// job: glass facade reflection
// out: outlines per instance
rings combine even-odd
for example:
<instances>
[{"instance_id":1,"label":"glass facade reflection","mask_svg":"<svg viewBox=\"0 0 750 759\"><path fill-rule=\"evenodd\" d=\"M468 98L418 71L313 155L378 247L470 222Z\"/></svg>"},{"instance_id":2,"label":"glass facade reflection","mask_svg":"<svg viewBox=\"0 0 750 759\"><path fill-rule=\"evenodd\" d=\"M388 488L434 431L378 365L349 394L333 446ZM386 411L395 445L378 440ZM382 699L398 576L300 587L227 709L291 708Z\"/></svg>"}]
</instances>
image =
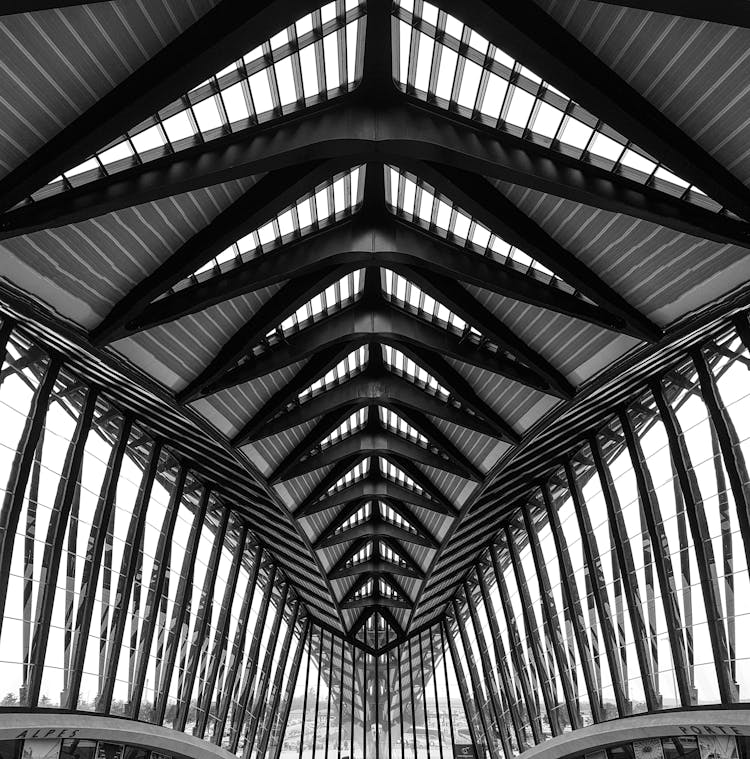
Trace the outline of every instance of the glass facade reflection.
<instances>
[{"instance_id":1,"label":"glass facade reflection","mask_svg":"<svg viewBox=\"0 0 750 759\"><path fill-rule=\"evenodd\" d=\"M120 715L185 731L246 758L444 759L471 743L491 759L506 759L554 736L613 718L674 708L748 701L750 690L750 631L746 599L750 593L750 482L746 463L750 445L749 356L741 327L688 352L626 403L614 409L606 426L591 432L498 523L498 533L461 582L445 612L429 626L398 637L389 618L387 593L355 634L346 639L311 617L236 511L135 419L123 414L61 363L6 324L5 358L0 376L2 508L0 519L0 671L3 707L46 707Z\"/></svg>"}]
</instances>

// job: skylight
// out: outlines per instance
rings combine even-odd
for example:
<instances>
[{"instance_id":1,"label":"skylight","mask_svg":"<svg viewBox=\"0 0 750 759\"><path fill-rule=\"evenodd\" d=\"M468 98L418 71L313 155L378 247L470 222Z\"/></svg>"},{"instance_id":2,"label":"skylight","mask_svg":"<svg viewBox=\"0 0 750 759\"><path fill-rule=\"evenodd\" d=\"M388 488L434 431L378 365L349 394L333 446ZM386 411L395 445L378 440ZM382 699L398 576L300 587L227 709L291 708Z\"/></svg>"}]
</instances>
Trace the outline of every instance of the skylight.
<instances>
[{"instance_id":1,"label":"skylight","mask_svg":"<svg viewBox=\"0 0 750 759\"><path fill-rule=\"evenodd\" d=\"M345 564L350 567L360 563L362 563L372 558L373 552L373 544L370 540L366 545L354 554Z\"/></svg>"},{"instance_id":2,"label":"skylight","mask_svg":"<svg viewBox=\"0 0 750 759\"><path fill-rule=\"evenodd\" d=\"M337 480L335 484L328 488L327 495L330 495L343 489L367 477L370 469L370 458L368 457L358 464Z\"/></svg>"},{"instance_id":3,"label":"skylight","mask_svg":"<svg viewBox=\"0 0 750 759\"><path fill-rule=\"evenodd\" d=\"M428 372L399 350L388 345L382 345L384 360L388 369L398 376L405 378L444 401L448 400L450 392L443 386Z\"/></svg>"},{"instance_id":4,"label":"skylight","mask_svg":"<svg viewBox=\"0 0 750 759\"><path fill-rule=\"evenodd\" d=\"M353 598L358 600L372 596L374 588L374 579L369 579L366 583L353 594Z\"/></svg>"},{"instance_id":5,"label":"skylight","mask_svg":"<svg viewBox=\"0 0 750 759\"><path fill-rule=\"evenodd\" d=\"M391 547L379 542L379 555L384 560L402 567L406 567L409 563L391 548Z\"/></svg>"},{"instance_id":6,"label":"skylight","mask_svg":"<svg viewBox=\"0 0 750 759\"><path fill-rule=\"evenodd\" d=\"M365 407L359 409L350 416L334 430L321 440L319 444L320 449L327 448L356 433L362 429L367 423L369 409Z\"/></svg>"},{"instance_id":7,"label":"skylight","mask_svg":"<svg viewBox=\"0 0 750 759\"><path fill-rule=\"evenodd\" d=\"M405 438L414 443L423 447L427 447L429 443L428 439L415 428L392 410L382 407L378 407L379 418L382 425L391 432Z\"/></svg>"},{"instance_id":8,"label":"skylight","mask_svg":"<svg viewBox=\"0 0 750 759\"><path fill-rule=\"evenodd\" d=\"M412 96L521 137L533 140L578 159L582 159L679 197L694 201L718 211L721 207L706 197L700 189L688 183L528 69L457 19L428 2L409 0L396 0L393 14L398 20L395 44L398 48L397 84L402 90Z\"/></svg>"},{"instance_id":9,"label":"skylight","mask_svg":"<svg viewBox=\"0 0 750 759\"><path fill-rule=\"evenodd\" d=\"M379 513L383 519L403 529L416 534L417 530L397 512L384 502L379 502Z\"/></svg>"},{"instance_id":10,"label":"skylight","mask_svg":"<svg viewBox=\"0 0 750 759\"><path fill-rule=\"evenodd\" d=\"M322 377L316 381L298 395L298 401L302 403L350 379L360 373L367 365L369 346L363 345L353 351Z\"/></svg>"},{"instance_id":11,"label":"skylight","mask_svg":"<svg viewBox=\"0 0 750 759\"><path fill-rule=\"evenodd\" d=\"M275 217L236 241L217 256L202 266L190 277L183 282L181 286L186 286L231 269L244 262L269 253L289 242L321 229L354 213L361 203L361 166L339 173L317 186Z\"/></svg>"},{"instance_id":12,"label":"skylight","mask_svg":"<svg viewBox=\"0 0 750 759\"><path fill-rule=\"evenodd\" d=\"M378 587L380 595L389 598L397 600L401 600L400 594L386 581L379 577L378 582Z\"/></svg>"},{"instance_id":13,"label":"skylight","mask_svg":"<svg viewBox=\"0 0 750 759\"><path fill-rule=\"evenodd\" d=\"M570 292L575 291L547 268L518 248L506 242L457 206L448 197L436 192L434 188L414 175L391 166L386 166L386 200L391 209L399 215L437 235L451 240L542 281Z\"/></svg>"},{"instance_id":14,"label":"skylight","mask_svg":"<svg viewBox=\"0 0 750 759\"><path fill-rule=\"evenodd\" d=\"M274 345L291 335L302 330L316 322L351 305L357 298L361 292L364 278L362 269L348 274L325 289L299 308L279 325L267 333L264 348Z\"/></svg>"},{"instance_id":15,"label":"skylight","mask_svg":"<svg viewBox=\"0 0 750 759\"><path fill-rule=\"evenodd\" d=\"M366 4L355 0L338 0L308 14L195 87L175 101L96 153L81 164L72 168L31 197L35 200L55 192L67 189L195 145L221 137L339 96L354 89L361 78Z\"/></svg>"},{"instance_id":16,"label":"skylight","mask_svg":"<svg viewBox=\"0 0 750 759\"><path fill-rule=\"evenodd\" d=\"M467 335L475 343L479 343L483 336L475 329L438 301L433 298L416 285L398 274L388 269L381 269L384 280L384 291L388 300L430 322L461 336Z\"/></svg>"},{"instance_id":17,"label":"skylight","mask_svg":"<svg viewBox=\"0 0 750 759\"><path fill-rule=\"evenodd\" d=\"M335 530L334 534L339 534L365 521L370 518L372 511L372 502L368 502L364 504L353 514L349 517Z\"/></svg>"},{"instance_id":18,"label":"skylight","mask_svg":"<svg viewBox=\"0 0 750 759\"><path fill-rule=\"evenodd\" d=\"M411 490L420 495L424 495L424 489L419 485L410 477L399 468L395 466L389 461L379 456L379 467L382 475L398 484Z\"/></svg>"}]
</instances>

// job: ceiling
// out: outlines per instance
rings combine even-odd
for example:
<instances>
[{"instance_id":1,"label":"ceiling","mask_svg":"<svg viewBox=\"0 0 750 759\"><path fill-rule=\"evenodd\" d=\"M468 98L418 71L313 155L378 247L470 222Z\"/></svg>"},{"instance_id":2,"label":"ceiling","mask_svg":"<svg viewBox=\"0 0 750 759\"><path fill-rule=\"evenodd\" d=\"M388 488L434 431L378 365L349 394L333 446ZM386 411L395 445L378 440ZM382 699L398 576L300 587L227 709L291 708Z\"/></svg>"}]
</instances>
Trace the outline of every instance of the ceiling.
<instances>
[{"instance_id":1,"label":"ceiling","mask_svg":"<svg viewBox=\"0 0 750 759\"><path fill-rule=\"evenodd\" d=\"M743 3L530 1L501 8L481 0L428 2L281 0L257 3L165 0L71 3L16 0L0 19L0 241L4 303L26 297L67 340L66 348L105 363L136 404L148 396L155 425L203 443L201 466L216 473L319 621L364 643L375 624L393 641L439 615L461 577L497 529L498 519L546 465L545 452L573 440L566 427L603 413L610 393L674 347L705 314L743 297L750 274L750 12Z\"/></svg>"}]
</instances>

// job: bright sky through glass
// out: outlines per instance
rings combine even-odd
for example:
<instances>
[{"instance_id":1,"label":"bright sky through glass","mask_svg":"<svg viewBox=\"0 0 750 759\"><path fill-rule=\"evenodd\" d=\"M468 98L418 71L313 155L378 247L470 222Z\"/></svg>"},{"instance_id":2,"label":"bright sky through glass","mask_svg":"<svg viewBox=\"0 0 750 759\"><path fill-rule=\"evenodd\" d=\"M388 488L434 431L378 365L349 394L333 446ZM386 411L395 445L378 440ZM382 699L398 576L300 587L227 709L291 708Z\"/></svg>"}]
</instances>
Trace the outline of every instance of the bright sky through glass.
<instances>
[{"instance_id":1,"label":"bright sky through glass","mask_svg":"<svg viewBox=\"0 0 750 759\"><path fill-rule=\"evenodd\" d=\"M410 95L523 137L530 138L580 159L590 160L607 169L620 172L637 181L654 185L670 194L713 206L716 211L720 206L708 200L698 188L683 180L600 120L472 29L431 3L420 0L398 0L393 13L397 19L398 68L396 78L401 89Z\"/></svg>"}]
</instances>

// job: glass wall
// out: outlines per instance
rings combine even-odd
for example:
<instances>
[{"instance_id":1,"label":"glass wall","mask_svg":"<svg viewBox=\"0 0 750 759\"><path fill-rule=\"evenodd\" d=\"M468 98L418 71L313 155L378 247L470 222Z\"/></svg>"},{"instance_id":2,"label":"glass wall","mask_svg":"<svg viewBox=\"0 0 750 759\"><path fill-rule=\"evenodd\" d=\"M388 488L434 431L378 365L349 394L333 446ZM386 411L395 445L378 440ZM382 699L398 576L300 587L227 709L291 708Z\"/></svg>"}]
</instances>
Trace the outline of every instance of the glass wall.
<instances>
[{"instance_id":1,"label":"glass wall","mask_svg":"<svg viewBox=\"0 0 750 759\"><path fill-rule=\"evenodd\" d=\"M125 415L51 357L8 328L0 330L5 342L0 382L0 497L0 673L2 706L64 708L126 716L188 732L246 756L265 756L270 742L277 742L292 695L285 688L303 637L304 610L232 506L207 487L137 420Z\"/></svg>"}]
</instances>

